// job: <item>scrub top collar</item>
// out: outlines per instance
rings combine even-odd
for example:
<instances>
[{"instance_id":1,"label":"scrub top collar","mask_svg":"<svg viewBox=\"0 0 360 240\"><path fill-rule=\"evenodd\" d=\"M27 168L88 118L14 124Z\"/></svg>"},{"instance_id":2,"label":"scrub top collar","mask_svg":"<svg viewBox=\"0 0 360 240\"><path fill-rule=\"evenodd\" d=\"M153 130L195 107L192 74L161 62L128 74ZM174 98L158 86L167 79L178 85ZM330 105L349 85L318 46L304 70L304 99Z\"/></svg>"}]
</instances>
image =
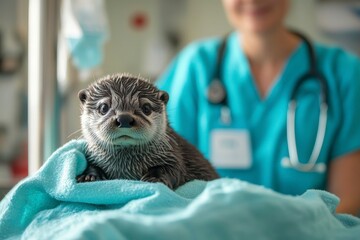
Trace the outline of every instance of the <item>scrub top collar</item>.
<instances>
[{"instance_id":1,"label":"scrub top collar","mask_svg":"<svg viewBox=\"0 0 360 240\"><path fill-rule=\"evenodd\" d=\"M300 42L298 45L288 58L281 71L274 81L271 88L264 98L261 97L256 84L253 78L249 62L241 47L241 34L237 32L234 32L229 35L227 42L227 48L225 53L226 57L224 59L223 64L229 67L224 67L223 69L230 72L229 76L240 76L236 78L223 78L226 86L232 86L230 90L237 89L237 90L245 88L241 93L249 93L248 97L252 98L252 101L256 102L259 104L263 104L267 102L271 102L281 92L286 88L286 92L289 92L295 85L300 76L309 70L308 56L304 42Z\"/></svg>"}]
</instances>

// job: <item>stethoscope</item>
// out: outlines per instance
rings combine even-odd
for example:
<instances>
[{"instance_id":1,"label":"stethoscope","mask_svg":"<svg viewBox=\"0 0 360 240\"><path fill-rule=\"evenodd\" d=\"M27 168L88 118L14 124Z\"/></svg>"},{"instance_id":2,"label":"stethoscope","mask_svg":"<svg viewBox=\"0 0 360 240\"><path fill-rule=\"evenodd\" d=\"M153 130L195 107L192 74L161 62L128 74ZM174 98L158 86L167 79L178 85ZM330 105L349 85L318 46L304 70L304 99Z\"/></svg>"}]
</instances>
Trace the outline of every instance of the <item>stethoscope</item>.
<instances>
[{"instance_id":1,"label":"stethoscope","mask_svg":"<svg viewBox=\"0 0 360 240\"><path fill-rule=\"evenodd\" d=\"M309 71L302 75L297 82L290 96L287 113L287 137L289 156L282 159L281 164L283 167L290 168L305 172L325 172L326 168L325 163L317 163L322 147L325 136L327 121L328 99L328 89L326 80L317 68L315 52L313 47L309 40L302 34L292 31L296 35L305 43L309 57L310 68ZM315 79L319 81L321 88L319 97L320 111L319 122L314 147L307 163L301 163L298 158L298 153L296 141L295 126L295 116L297 103L296 98L296 93L302 83L310 79L313 80ZM227 34L222 40L219 47L217 55L216 66L214 77L207 90L207 98L210 103L222 105L220 115L221 121L225 124L230 124L232 120L230 111L227 100L227 93L219 75L222 71L222 64L227 42Z\"/></svg>"}]
</instances>

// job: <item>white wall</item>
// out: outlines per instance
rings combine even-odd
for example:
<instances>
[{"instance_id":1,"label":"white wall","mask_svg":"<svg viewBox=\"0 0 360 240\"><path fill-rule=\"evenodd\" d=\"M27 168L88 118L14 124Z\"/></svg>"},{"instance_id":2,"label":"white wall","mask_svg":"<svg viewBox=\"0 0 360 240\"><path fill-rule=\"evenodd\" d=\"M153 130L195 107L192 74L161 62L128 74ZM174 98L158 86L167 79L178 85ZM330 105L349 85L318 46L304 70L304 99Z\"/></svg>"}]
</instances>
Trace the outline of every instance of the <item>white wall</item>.
<instances>
[{"instance_id":1,"label":"white wall","mask_svg":"<svg viewBox=\"0 0 360 240\"><path fill-rule=\"evenodd\" d=\"M230 31L232 29L227 20L224 10L222 6L222 1L218 0L189 0L187 1L184 33L184 39L183 43L184 45L194 40L195 39L199 39L207 37L223 35Z\"/></svg>"},{"instance_id":2,"label":"white wall","mask_svg":"<svg viewBox=\"0 0 360 240\"><path fill-rule=\"evenodd\" d=\"M106 0L106 8L108 15L110 31L110 39L105 46L105 60L103 64L103 73L129 72L138 74L142 67L142 57L146 49L147 40L149 39L159 32L159 0L135 0ZM132 28L130 20L134 13L144 12L147 16L149 21L146 27L140 30Z\"/></svg>"}]
</instances>

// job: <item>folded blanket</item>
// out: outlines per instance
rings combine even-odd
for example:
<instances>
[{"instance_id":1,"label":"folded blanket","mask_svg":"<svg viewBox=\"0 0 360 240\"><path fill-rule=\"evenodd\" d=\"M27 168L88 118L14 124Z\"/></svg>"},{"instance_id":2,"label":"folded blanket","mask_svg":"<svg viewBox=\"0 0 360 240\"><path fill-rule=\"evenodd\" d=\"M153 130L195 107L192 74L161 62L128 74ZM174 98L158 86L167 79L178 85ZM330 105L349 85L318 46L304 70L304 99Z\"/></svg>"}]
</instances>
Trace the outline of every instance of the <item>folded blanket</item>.
<instances>
[{"instance_id":1,"label":"folded blanket","mask_svg":"<svg viewBox=\"0 0 360 240\"><path fill-rule=\"evenodd\" d=\"M334 214L338 200L335 196L323 191L311 190L300 196L295 197L280 194L264 188L234 179L221 179L209 182L199 181L190 182L173 191L160 183L152 183L124 180L115 180L76 184L75 177L85 169L84 142L78 140L70 142L56 151L36 174L25 179L12 189L0 203L0 239L92 239L360 239L360 219L347 215Z\"/></svg>"}]
</instances>

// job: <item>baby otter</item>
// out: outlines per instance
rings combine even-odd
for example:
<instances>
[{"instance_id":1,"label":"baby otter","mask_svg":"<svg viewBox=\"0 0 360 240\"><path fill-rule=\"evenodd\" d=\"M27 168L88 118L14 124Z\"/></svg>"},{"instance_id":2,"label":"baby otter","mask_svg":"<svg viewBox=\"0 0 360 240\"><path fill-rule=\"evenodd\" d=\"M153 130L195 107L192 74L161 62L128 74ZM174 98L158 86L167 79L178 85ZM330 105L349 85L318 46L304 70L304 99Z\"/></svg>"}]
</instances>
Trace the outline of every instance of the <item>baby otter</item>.
<instances>
[{"instance_id":1,"label":"baby otter","mask_svg":"<svg viewBox=\"0 0 360 240\"><path fill-rule=\"evenodd\" d=\"M196 148L176 133L169 124L167 120L166 107L169 97L167 93L158 89L147 80L126 74L118 74L101 78L87 88L80 91L79 96L82 112L81 117L82 133L87 143L86 154L88 165L83 174L77 177L77 182L84 182L109 179L128 179L152 182L161 182L173 189L187 182L195 179L204 180L212 180L219 177L210 164Z\"/></svg>"}]
</instances>

